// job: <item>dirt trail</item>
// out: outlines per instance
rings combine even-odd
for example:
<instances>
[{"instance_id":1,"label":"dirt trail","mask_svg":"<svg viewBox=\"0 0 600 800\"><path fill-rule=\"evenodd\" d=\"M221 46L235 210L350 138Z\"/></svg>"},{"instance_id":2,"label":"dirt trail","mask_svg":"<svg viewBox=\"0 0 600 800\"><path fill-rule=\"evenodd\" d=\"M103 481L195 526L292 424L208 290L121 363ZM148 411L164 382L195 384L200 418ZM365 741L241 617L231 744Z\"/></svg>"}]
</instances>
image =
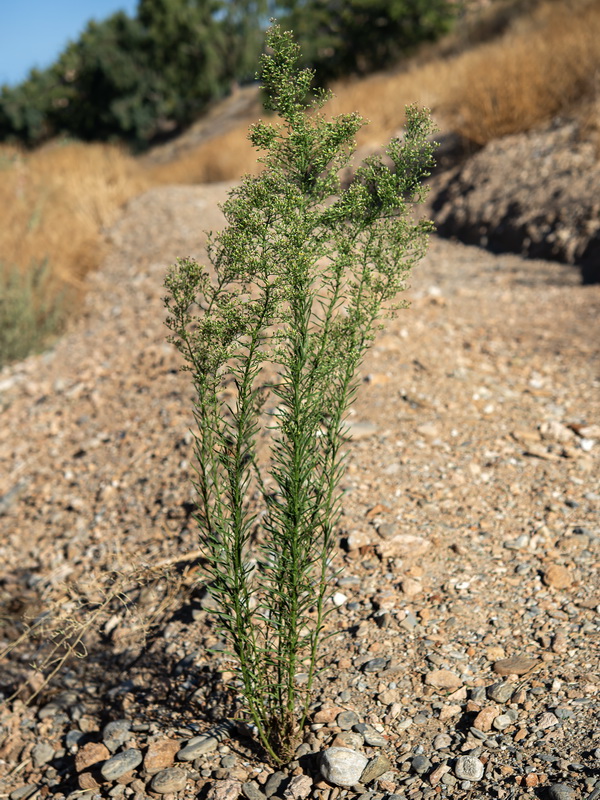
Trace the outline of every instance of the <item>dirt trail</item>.
<instances>
[{"instance_id":1,"label":"dirt trail","mask_svg":"<svg viewBox=\"0 0 600 800\"><path fill-rule=\"evenodd\" d=\"M338 633L328 643L322 663L335 669L324 673L306 752L322 749L343 732L335 722L339 709L355 711L361 721L384 728L391 768L368 789L377 795L467 797L475 785L483 796L510 797L561 781L586 796L597 778L600 750L600 677L598 670L600 619L600 286L581 287L573 267L482 251L433 237L429 254L411 278L411 308L384 326L363 366L364 383L350 417L355 440L350 448L338 558L340 603L330 619ZM219 227L228 185L158 188L133 201L110 234L112 252L91 282L85 314L51 352L5 369L0 375L0 640L10 641L20 629L20 616L70 601L63 583L145 562L155 564L198 548L191 513L191 388L165 338L162 282L166 266L179 256L202 255L204 229ZM218 715L220 686L203 682L201 671L212 663L202 646L212 641L200 600L192 600L192 616L174 616L157 630L146 649L127 641L128 620L119 616L92 653L91 664L102 664L104 683L82 664L63 675L57 687L74 693L68 705L40 717L12 702L0 714L0 756L10 774L0 785L8 793L26 784L60 799L80 786L102 796L121 797L114 782L83 787L64 736L69 729L101 741L100 726L116 715L148 723L132 733L128 747L144 749L150 736L182 739L190 712L200 730ZM190 793L226 780L265 782L270 770L243 744L201 758L187 777ZM514 683L512 700L492 701L485 689L500 680L498 662L518 654L533 659L533 673L506 679ZM474 784L457 773L455 759L466 753L486 767ZM133 772L124 794L142 797L153 772L146 763ZM313 775L312 797L333 800L341 792ZM31 655L4 663L7 690ZM53 752L47 761L30 754L44 740ZM175 664L189 655L186 690ZM505 727L491 728L493 717L514 710ZM191 686L197 694L193 714L186 700ZM444 748L434 743L440 733L449 737ZM489 725L476 716L488 707Z\"/></svg>"}]
</instances>

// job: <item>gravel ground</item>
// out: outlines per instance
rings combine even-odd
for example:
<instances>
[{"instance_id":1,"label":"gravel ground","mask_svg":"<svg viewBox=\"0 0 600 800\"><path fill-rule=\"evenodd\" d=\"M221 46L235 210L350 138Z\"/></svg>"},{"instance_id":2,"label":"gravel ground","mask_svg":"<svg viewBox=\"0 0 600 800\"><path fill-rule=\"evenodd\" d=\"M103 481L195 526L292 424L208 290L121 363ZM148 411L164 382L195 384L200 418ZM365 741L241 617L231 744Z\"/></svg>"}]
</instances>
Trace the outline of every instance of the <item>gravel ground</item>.
<instances>
[{"instance_id":1,"label":"gravel ground","mask_svg":"<svg viewBox=\"0 0 600 800\"><path fill-rule=\"evenodd\" d=\"M359 796L364 800L450 798L600 798L600 468L600 286L581 287L571 267L485 251L433 238L429 254L412 278L411 308L385 325L363 365L363 385L351 413L352 434L335 566L340 570L311 720L296 760L282 773L266 765L246 731L222 720L236 712L228 664L206 648L219 647L196 575L198 543L192 513L191 388L165 338L162 282L166 265L179 256L203 253L201 230L219 226L227 186L158 188L133 201L109 235L113 251L91 282L85 314L51 352L5 369L0 375L0 565L0 691L0 798L168 798L323 800ZM53 678L46 686L31 663L45 659ZM62 641L83 658L60 661Z\"/></svg>"}]
</instances>

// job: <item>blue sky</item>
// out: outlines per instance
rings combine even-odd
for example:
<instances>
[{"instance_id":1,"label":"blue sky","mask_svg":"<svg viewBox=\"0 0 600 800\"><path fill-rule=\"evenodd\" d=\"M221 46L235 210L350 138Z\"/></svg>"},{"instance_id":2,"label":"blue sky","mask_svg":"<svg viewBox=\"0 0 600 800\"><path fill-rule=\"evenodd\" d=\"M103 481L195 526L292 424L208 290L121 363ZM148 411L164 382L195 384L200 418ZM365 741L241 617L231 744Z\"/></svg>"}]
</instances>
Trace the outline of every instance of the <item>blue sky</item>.
<instances>
[{"instance_id":1,"label":"blue sky","mask_svg":"<svg viewBox=\"0 0 600 800\"><path fill-rule=\"evenodd\" d=\"M137 0L0 0L0 85L5 84L13 85L22 81L33 67L43 68L49 66L63 49L69 40L76 39L90 19L102 20L117 11L122 10L133 16L137 7Z\"/></svg>"}]
</instances>

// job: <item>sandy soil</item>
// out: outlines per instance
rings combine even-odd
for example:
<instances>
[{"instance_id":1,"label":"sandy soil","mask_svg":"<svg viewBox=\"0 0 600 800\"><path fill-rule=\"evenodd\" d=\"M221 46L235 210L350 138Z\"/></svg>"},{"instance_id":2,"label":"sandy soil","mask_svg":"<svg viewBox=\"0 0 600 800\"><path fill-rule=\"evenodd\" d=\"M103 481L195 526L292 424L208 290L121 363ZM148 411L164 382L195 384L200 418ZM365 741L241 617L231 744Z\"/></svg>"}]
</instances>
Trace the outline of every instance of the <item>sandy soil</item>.
<instances>
[{"instance_id":1,"label":"sandy soil","mask_svg":"<svg viewBox=\"0 0 600 800\"><path fill-rule=\"evenodd\" d=\"M0 795L16 800L31 797L201 797L217 798L308 797L330 800L357 792L369 797L598 797L600 757L599 586L600 544L600 286L582 287L573 267L489 253L433 237L429 254L412 277L411 308L385 324L363 366L361 390L350 417L355 441L350 446L338 553L337 599L311 719L303 748L279 784L251 741L236 734L189 762L176 757L186 741L231 713L231 678L225 663L205 648L218 644L196 575L198 539L192 519L191 387L165 337L162 283L166 266L178 256L202 255L203 230L222 224L216 204L225 198L228 186L158 188L133 201L110 233L111 253L91 282L86 312L51 352L5 369L0 376L0 645L7 645L0 681L6 700L0 711ZM17 642L27 619L39 622L44 611L64 626L90 619L87 659L67 661L27 707L22 700L42 683L29 664L49 651L42 635ZM322 779L318 754L334 742L364 752L378 776L348 788ZM124 773L98 771L113 755L132 751ZM30 688L18 699L8 697L29 676ZM167 565L173 573L171 582L156 576ZM103 726L121 718L121 734ZM462 756L469 756L471 773L461 772ZM161 783L155 774L174 769Z\"/></svg>"}]
</instances>

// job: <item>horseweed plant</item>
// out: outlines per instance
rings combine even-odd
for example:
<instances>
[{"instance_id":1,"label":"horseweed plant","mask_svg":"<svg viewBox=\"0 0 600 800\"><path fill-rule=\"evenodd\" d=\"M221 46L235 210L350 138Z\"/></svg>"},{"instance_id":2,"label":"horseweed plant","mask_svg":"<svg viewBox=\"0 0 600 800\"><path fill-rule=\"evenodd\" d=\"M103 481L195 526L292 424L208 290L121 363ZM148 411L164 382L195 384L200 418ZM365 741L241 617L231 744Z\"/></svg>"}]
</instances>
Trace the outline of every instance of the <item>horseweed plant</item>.
<instances>
[{"instance_id":1,"label":"horseweed plant","mask_svg":"<svg viewBox=\"0 0 600 800\"><path fill-rule=\"evenodd\" d=\"M379 156L368 157L343 189L337 173L349 163L355 134L365 122L355 113L328 120L319 112L329 95L311 89L313 72L298 69L299 50L291 35L275 25L267 33L268 54L261 58L261 76L267 108L279 114L279 125L258 121L248 135L255 147L266 152L262 174L244 179L222 206L228 226L209 241L210 273L192 259L180 259L166 277L168 326L193 378L195 390L197 515L204 551L207 589L216 601L216 618L236 667L242 699L269 759L278 765L290 761L307 715L329 595L329 571L340 504L338 487L343 471L344 417L357 389L356 372L374 335L377 317L405 287L406 272L424 254L430 223L411 218L411 206L423 200L422 180L432 165L431 122L426 112L408 108L405 138L388 144L389 168ZM269 460L258 458L260 425L268 429ZM262 407L269 398L277 406L266 422Z\"/></svg>"}]
</instances>

